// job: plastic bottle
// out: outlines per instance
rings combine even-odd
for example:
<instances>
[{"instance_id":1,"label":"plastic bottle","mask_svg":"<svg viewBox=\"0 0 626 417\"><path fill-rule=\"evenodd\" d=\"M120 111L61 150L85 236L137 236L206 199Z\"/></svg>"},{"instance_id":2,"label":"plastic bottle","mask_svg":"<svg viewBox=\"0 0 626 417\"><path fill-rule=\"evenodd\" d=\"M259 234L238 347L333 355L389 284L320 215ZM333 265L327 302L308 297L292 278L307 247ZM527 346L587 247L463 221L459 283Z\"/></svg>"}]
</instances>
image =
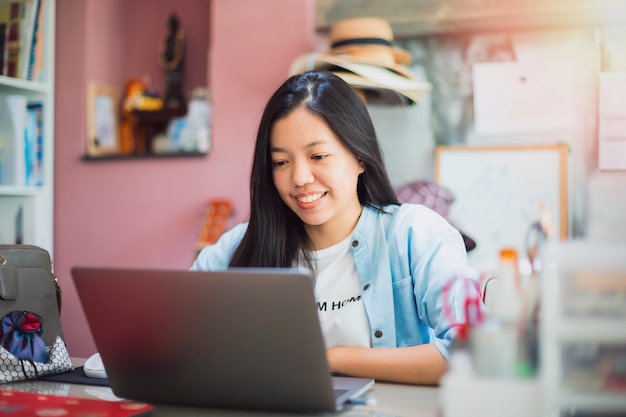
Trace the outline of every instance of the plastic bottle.
<instances>
[{"instance_id":1,"label":"plastic bottle","mask_svg":"<svg viewBox=\"0 0 626 417\"><path fill-rule=\"evenodd\" d=\"M510 323L518 322L522 317L522 303L523 299L520 288L520 277L518 267L518 255L516 249L512 248L504 248L500 251L499 258L499 266L497 274L498 284L498 292L493 304L492 316L503 322Z\"/></svg>"},{"instance_id":2,"label":"plastic bottle","mask_svg":"<svg viewBox=\"0 0 626 417\"><path fill-rule=\"evenodd\" d=\"M515 377L528 374L528 367L527 350L524 340L525 329L524 298L521 290L517 250L513 248L503 248L499 254L499 265L497 275L497 291L487 318L483 323L472 332L471 339L472 351L474 355L475 370L478 375L496 377Z\"/></svg>"}]
</instances>

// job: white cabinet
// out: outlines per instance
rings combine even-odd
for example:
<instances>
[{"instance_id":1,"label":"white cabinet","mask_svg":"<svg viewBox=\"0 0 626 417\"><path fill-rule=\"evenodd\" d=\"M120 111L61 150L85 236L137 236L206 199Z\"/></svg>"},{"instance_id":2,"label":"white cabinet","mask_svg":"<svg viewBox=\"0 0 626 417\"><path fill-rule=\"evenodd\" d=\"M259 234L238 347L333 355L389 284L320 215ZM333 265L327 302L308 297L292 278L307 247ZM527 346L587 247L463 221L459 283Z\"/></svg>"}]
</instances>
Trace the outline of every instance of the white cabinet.
<instances>
[{"instance_id":1,"label":"white cabinet","mask_svg":"<svg viewBox=\"0 0 626 417\"><path fill-rule=\"evenodd\" d=\"M575 410L585 413L623 413L626 408L626 390L624 384L626 370L626 243L615 244L586 241L569 241L547 245L542 256L541 295L541 373L546 417L557 416L565 412Z\"/></svg>"},{"instance_id":2,"label":"white cabinet","mask_svg":"<svg viewBox=\"0 0 626 417\"><path fill-rule=\"evenodd\" d=\"M5 42L3 47L22 48L8 52L15 53L22 52L17 55L21 61L18 67L30 65L30 77L27 70L12 72L17 76L8 76L5 65L0 81L0 243L23 243L36 244L52 252L53 248L53 174L54 152L54 58L55 0L0 0L0 29L4 20L6 33L16 17L6 14L15 3L34 5L40 4L41 19L32 18L31 27L23 16L19 33L22 40L18 43ZM29 42L24 42L30 31L34 44L30 53L23 53ZM21 13L30 13L26 8ZM11 54L4 54L5 60ZM29 108L24 109L25 102Z\"/></svg>"}]
</instances>

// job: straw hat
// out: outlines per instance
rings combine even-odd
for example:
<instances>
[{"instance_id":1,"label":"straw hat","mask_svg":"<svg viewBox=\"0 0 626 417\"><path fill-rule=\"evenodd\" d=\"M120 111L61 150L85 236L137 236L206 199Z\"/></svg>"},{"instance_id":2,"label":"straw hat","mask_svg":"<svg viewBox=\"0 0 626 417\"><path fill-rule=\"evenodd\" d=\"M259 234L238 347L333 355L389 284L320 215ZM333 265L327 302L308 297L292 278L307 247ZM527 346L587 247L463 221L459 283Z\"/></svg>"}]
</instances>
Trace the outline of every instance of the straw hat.
<instances>
[{"instance_id":1,"label":"straw hat","mask_svg":"<svg viewBox=\"0 0 626 417\"><path fill-rule=\"evenodd\" d=\"M397 64L404 65L410 64L412 58L410 52L392 45L394 39L391 25L385 19L371 17L345 19L338 21L331 26L329 36L331 44L331 54L338 56L346 56L352 59L362 59L362 62L379 65L392 66Z\"/></svg>"},{"instance_id":2,"label":"straw hat","mask_svg":"<svg viewBox=\"0 0 626 417\"><path fill-rule=\"evenodd\" d=\"M328 70L336 74L355 87L366 89L387 89L407 98L416 104L423 93L431 89L430 84L422 81L405 66L411 62L411 54L406 50L393 46L393 33L390 25L386 20L373 17L364 17L340 20L331 26L329 34L331 49L324 53L312 53L298 57L292 64L289 73L293 75L310 70Z\"/></svg>"}]
</instances>

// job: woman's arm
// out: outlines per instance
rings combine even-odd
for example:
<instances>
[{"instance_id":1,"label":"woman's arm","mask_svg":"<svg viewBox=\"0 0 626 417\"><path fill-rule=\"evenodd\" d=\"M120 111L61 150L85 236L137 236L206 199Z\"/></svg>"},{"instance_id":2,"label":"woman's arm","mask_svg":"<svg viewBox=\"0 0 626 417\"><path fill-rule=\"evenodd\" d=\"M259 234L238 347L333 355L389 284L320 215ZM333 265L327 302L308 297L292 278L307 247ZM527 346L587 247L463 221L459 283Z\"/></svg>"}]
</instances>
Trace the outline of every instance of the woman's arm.
<instances>
[{"instance_id":1,"label":"woman's arm","mask_svg":"<svg viewBox=\"0 0 626 417\"><path fill-rule=\"evenodd\" d=\"M397 348L372 348L350 347L336 347L327 349L327 357L332 372L358 377L372 378L381 381L426 385L438 384L447 368L447 362L433 343L413 346Z\"/></svg>"}]
</instances>

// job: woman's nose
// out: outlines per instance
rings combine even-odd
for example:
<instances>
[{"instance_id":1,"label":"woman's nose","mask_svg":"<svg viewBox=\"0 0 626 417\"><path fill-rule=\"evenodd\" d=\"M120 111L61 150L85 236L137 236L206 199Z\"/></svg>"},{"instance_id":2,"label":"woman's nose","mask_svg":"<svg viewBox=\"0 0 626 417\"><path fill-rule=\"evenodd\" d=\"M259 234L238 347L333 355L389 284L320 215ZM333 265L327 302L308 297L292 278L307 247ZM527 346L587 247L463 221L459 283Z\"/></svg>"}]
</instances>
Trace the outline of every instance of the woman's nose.
<instances>
[{"instance_id":1,"label":"woman's nose","mask_svg":"<svg viewBox=\"0 0 626 417\"><path fill-rule=\"evenodd\" d=\"M304 162L297 162L293 164L292 179L294 185L299 187L313 182L314 176L310 166Z\"/></svg>"}]
</instances>

